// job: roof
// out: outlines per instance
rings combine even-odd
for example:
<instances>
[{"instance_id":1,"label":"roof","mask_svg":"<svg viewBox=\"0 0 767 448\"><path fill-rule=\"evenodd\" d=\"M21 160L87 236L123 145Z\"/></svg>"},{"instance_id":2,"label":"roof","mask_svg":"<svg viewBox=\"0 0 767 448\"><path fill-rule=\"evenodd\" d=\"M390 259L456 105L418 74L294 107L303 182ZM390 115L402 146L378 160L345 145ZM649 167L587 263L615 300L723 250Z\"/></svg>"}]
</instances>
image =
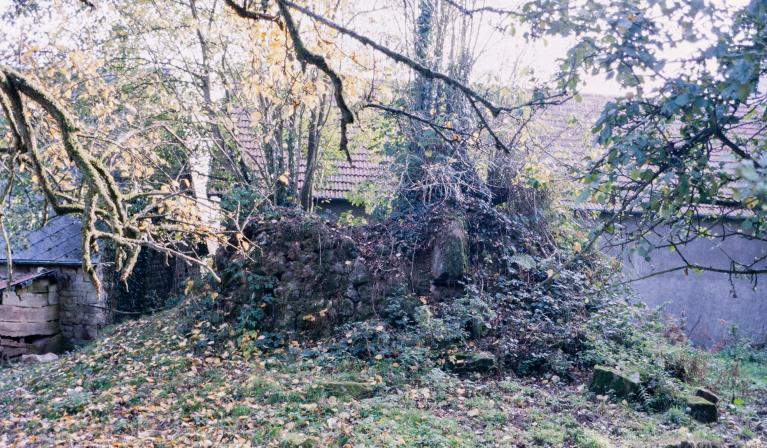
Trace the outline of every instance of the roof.
<instances>
[{"instance_id":1,"label":"roof","mask_svg":"<svg viewBox=\"0 0 767 448\"><path fill-rule=\"evenodd\" d=\"M347 195L353 192L362 185L369 182L381 182L386 180L389 173L387 167L391 161L391 157L380 155L366 147L361 146L351 149L352 166L345 158L333 160L329 167L323 170L318 170L313 197L320 200L347 199ZM242 110L237 110L236 117L237 138L250 162L256 165L257 169L264 166L265 158L256 140L249 112ZM302 187L306 164L306 160L300 160L298 170L299 188Z\"/></svg>"},{"instance_id":2,"label":"roof","mask_svg":"<svg viewBox=\"0 0 767 448\"><path fill-rule=\"evenodd\" d=\"M573 153L579 159L586 156L587 150L593 146L592 128L610 97L595 95L583 95L580 103L573 100L560 105L551 107L542 112L534 122L535 144L545 149L555 162L559 159L573 161ZM345 199L364 183L387 181L389 173L388 168L392 161L391 157L377 154L372 150L362 145L351 150L352 166L345 158L331 161L330 167L323 172L318 173L314 194L315 198L320 200ZM258 170L265 166L265 158L256 140L250 114L245 110L240 109L235 112L237 137L243 151ZM298 172L300 189L305 171L305 161L301 160Z\"/></svg>"},{"instance_id":3,"label":"roof","mask_svg":"<svg viewBox=\"0 0 767 448\"><path fill-rule=\"evenodd\" d=\"M546 108L537 118L534 122L535 141L543 148L553 148L559 156L564 156L566 161L573 161L573 155L579 158L586 157L591 150L604 150L596 145L596 138L591 131L608 102L618 99L600 95L581 95L581 101L569 100L563 104ZM744 140L761 140L765 138L765 124L757 119L744 119L731 129L733 135ZM727 165L737 161L735 155L727 149L720 146L714 148L710 156L710 165L722 164ZM679 131L678 125L671 128Z\"/></svg>"},{"instance_id":4,"label":"roof","mask_svg":"<svg viewBox=\"0 0 767 448\"><path fill-rule=\"evenodd\" d=\"M611 98L598 95L582 95L581 101L570 100L560 105L548 107L541 112L533 122L532 128L533 138L536 143L553 157L558 155L565 156L567 160L573 161L573 155L584 157L590 149L594 147L594 137L590 131L599 118L604 107Z\"/></svg>"},{"instance_id":5,"label":"roof","mask_svg":"<svg viewBox=\"0 0 767 448\"><path fill-rule=\"evenodd\" d=\"M587 94L581 96L580 102L572 99L562 104L549 107L541 111L531 123L532 143L543 150L546 156L542 159L557 169L564 167L573 167L588 157L597 155L590 152L605 150L595 144L596 137L591 131L607 103L618 99L601 95ZM315 199L344 199L364 182L387 180L388 166L393 160L389 157L378 155L368 148L362 146L352 149L353 166L341 159L333 161L329 172L319 174L318 186L315 190ZM255 139L249 113L241 110L236 113L238 138L244 149L243 153L247 154L255 164L263 166L264 158ZM758 121L744 121L732 129L735 135L743 140L764 139L765 125ZM737 161L731 151L715 148L711 155L711 165L722 164L726 166ZM306 170L303 162L299 168L299 179Z\"/></svg>"},{"instance_id":6,"label":"roof","mask_svg":"<svg viewBox=\"0 0 767 448\"><path fill-rule=\"evenodd\" d=\"M82 225L79 217L71 215L56 216L42 227L27 234L25 238L25 243L12 248L12 263L22 265L80 265L82 261ZM6 263L5 250L5 245L0 243L0 263Z\"/></svg>"},{"instance_id":7,"label":"roof","mask_svg":"<svg viewBox=\"0 0 767 448\"><path fill-rule=\"evenodd\" d=\"M41 278L46 278L55 277L54 272L52 271L40 271L42 272L24 274L14 275L12 277L10 286L18 286L36 279ZM4 290L9 286L7 277L0 279L0 290Z\"/></svg>"}]
</instances>

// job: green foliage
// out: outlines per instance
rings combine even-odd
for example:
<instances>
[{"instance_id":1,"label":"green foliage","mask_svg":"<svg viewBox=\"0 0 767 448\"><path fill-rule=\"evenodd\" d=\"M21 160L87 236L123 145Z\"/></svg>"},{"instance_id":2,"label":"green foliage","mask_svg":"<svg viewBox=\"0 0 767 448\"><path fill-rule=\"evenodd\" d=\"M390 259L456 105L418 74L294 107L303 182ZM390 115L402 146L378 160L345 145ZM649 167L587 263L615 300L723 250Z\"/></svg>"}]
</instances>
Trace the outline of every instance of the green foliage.
<instances>
[{"instance_id":1,"label":"green foliage","mask_svg":"<svg viewBox=\"0 0 767 448\"><path fill-rule=\"evenodd\" d=\"M336 344L337 349L341 351L347 352L353 356L364 359L370 359L377 356L382 357L388 357L393 355L396 350L396 345L392 337L383 322L372 320L371 321L359 322L348 325L341 329L345 337Z\"/></svg>"},{"instance_id":2,"label":"green foliage","mask_svg":"<svg viewBox=\"0 0 767 448\"><path fill-rule=\"evenodd\" d=\"M700 350L687 346L670 347L664 354L665 370L671 375L684 382L694 384L701 384L705 377L709 357Z\"/></svg>"},{"instance_id":3,"label":"green foliage","mask_svg":"<svg viewBox=\"0 0 767 448\"><path fill-rule=\"evenodd\" d=\"M226 194L222 195L220 205L222 209L230 213L228 216L232 216L232 214L237 213L236 218L239 221L236 223L238 228L244 224L247 217L252 216L262 204L264 199L258 190L249 186L244 187L236 184L232 185L230 184L226 190Z\"/></svg>"},{"instance_id":4,"label":"green foliage","mask_svg":"<svg viewBox=\"0 0 767 448\"><path fill-rule=\"evenodd\" d=\"M353 212L349 211L345 211L340 214L338 220L339 225L359 227L367 224L368 222L366 218L362 216L356 216ZM351 204L356 205L354 202Z\"/></svg>"},{"instance_id":5,"label":"green foliage","mask_svg":"<svg viewBox=\"0 0 767 448\"><path fill-rule=\"evenodd\" d=\"M651 232L661 223L668 225L670 231L663 239L664 244L679 244L690 238L691 229L696 235L707 236L710 226L699 226L699 215L724 204L739 210L748 210L740 231L761 235L767 221L767 156L763 139L754 136L762 126L767 115L767 104L760 83L767 54L767 4L761 0L753 0L739 9L715 2L651 0L647 2L600 0L586 2L577 7L552 8L570 4L564 1L532 0L525 7L528 18L534 18L530 36L550 35L577 36L577 42L562 61L560 87L576 93L585 81L585 75L602 74L616 82L627 93L625 97L607 103L591 131L606 153L593 160L586 174L578 173L586 187L581 199L589 199L612 211L614 215L600 231L615 231L614 222L631 213L640 213L640 226L626 231L626 240L636 242L641 255L647 255L647 248L656 245L650 239ZM684 70L669 67L668 48L678 47L680 37L702 49L685 58ZM734 271L748 272L755 266L752 260L739 260L730 268ZM709 23L726 23L712 33Z\"/></svg>"},{"instance_id":6,"label":"green foliage","mask_svg":"<svg viewBox=\"0 0 767 448\"><path fill-rule=\"evenodd\" d=\"M680 406L673 406L666 411L663 418L666 423L678 426L688 425L692 422L692 418L688 415L684 407Z\"/></svg>"},{"instance_id":7,"label":"green foliage","mask_svg":"<svg viewBox=\"0 0 767 448\"><path fill-rule=\"evenodd\" d=\"M713 356L709 358L707 373L705 377L704 384L713 390L720 392L722 398L739 407L749 403L759 402L767 393L767 351L763 348L757 348L748 340L739 338L736 342L720 351Z\"/></svg>"}]
</instances>

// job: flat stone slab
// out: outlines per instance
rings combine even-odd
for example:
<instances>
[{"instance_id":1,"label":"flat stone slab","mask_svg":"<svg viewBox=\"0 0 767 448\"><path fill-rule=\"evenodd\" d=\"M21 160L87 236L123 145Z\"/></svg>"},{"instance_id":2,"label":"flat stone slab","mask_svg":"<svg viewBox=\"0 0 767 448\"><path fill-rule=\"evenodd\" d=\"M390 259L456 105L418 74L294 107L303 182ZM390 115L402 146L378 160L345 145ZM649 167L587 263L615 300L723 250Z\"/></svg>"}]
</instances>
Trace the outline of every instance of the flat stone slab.
<instances>
[{"instance_id":1,"label":"flat stone slab","mask_svg":"<svg viewBox=\"0 0 767 448\"><path fill-rule=\"evenodd\" d=\"M690 415L696 420L702 423L712 423L718 421L718 410L715 404L705 399L698 396L685 397L685 404L689 410Z\"/></svg>"},{"instance_id":2,"label":"flat stone slab","mask_svg":"<svg viewBox=\"0 0 767 448\"><path fill-rule=\"evenodd\" d=\"M21 356L21 363L45 363L54 361L58 360L58 356L53 353L47 353L42 355L32 354L26 354Z\"/></svg>"},{"instance_id":3,"label":"flat stone slab","mask_svg":"<svg viewBox=\"0 0 767 448\"><path fill-rule=\"evenodd\" d=\"M600 394L609 394L611 393L620 398L632 398L639 393L641 385L638 374L629 374L620 372L616 369L604 366L598 365L594 367L592 380L589 388L594 392Z\"/></svg>"}]
</instances>

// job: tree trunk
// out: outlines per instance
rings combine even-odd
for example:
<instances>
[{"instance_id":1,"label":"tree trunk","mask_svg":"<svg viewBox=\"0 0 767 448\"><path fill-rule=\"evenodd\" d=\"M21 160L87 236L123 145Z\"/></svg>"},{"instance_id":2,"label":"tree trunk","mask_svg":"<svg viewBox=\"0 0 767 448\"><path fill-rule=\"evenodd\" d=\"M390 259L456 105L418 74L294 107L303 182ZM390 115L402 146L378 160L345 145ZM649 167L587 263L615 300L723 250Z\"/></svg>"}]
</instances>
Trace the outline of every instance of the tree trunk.
<instances>
[{"instance_id":1,"label":"tree trunk","mask_svg":"<svg viewBox=\"0 0 767 448\"><path fill-rule=\"evenodd\" d=\"M432 0L419 0L419 14L416 21L415 38L415 58L419 63L430 66L429 55L429 51L434 22L434 5ZM432 80L423 76L418 74L413 84L412 92L413 102L413 108L415 112L423 112L428 113L430 109L431 103Z\"/></svg>"},{"instance_id":2,"label":"tree trunk","mask_svg":"<svg viewBox=\"0 0 767 448\"><path fill-rule=\"evenodd\" d=\"M301 205L305 210L310 211L312 205L314 176L318 162L319 142L319 133L322 111L313 110L310 114L308 136L306 166L304 180L300 194L300 199Z\"/></svg>"}]
</instances>

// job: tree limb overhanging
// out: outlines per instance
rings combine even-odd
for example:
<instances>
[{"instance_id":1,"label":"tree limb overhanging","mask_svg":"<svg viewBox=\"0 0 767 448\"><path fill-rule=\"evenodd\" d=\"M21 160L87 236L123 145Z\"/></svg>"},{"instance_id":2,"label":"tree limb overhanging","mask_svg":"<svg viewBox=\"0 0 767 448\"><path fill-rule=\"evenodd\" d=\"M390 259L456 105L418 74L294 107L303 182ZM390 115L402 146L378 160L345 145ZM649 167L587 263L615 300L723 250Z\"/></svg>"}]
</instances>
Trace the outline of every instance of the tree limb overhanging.
<instances>
[{"instance_id":1,"label":"tree limb overhanging","mask_svg":"<svg viewBox=\"0 0 767 448\"><path fill-rule=\"evenodd\" d=\"M202 261L150 241L146 232L141 230L137 219L142 218L143 213L130 215L126 198L122 193L115 178L101 162L81 146L78 136L79 129L75 119L46 91L19 72L0 65L0 102L7 120L10 125L18 154L25 154L32 164L47 201L58 214L81 214L83 221L83 266L98 290L101 285L92 261L93 248L97 240L111 240L116 246L116 270L121 272L121 280L125 281L132 271L142 247L148 247L180 258L188 263L195 264L209 271L217 279L217 275ZM44 167L40 152L24 99L40 107L54 120L66 155L82 177L84 195L80 200L56 191ZM97 223L103 224L109 231L97 230Z\"/></svg>"},{"instance_id":2,"label":"tree limb overhanging","mask_svg":"<svg viewBox=\"0 0 767 448\"><path fill-rule=\"evenodd\" d=\"M324 57L313 53L306 48L301 38L292 16L288 8L282 2L278 2L281 14L285 22L286 27L291 37L296 55L304 68L307 63L313 65L323 72L330 80L333 85L336 103L341 115L340 130L340 148L345 154L350 165L354 165L352 159L348 146L348 125L354 123L354 117L344 98L343 89L343 83L340 77L334 70L330 68Z\"/></svg>"},{"instance_id":3,"label":"tree limb overhanging","mask_svg":"<svg viewBox=\"0 0 767 448\"><path fill-rule=\"evenodd\" d=\"M425 78L440 81L460 92L473 103L478 103L488 110L493 117L497 117L503 113L510 113L533 107L561 104L572 96L563 91L557 92L550 95L536 95L530 100L514 105L497 104L463 82L447 74L434 70L411 58L376 42L369 38L289 0L277 0L277 4L293 41L295 51L302 64L309 63L318 67L332 80L336 94L336 101L342 116L341 127L341 147L345 148L348 141L346 134L347 125L353 123L354 119L343 96L343 83L337 73L328 67L324 58L308 51L303 44L294 21L290 13L291 9L299 12L314 20L379 52L396 62L407 66ZM232 0L227 0L227 4L232 8L234 12L242 17L254 20L269 20L240 6L234 7ZM501 141L498 135L486 126L498 148L508 152L510 148ZM472 108L486 125L486 120L477 107Z\"/></svg>"}]
</instances>

